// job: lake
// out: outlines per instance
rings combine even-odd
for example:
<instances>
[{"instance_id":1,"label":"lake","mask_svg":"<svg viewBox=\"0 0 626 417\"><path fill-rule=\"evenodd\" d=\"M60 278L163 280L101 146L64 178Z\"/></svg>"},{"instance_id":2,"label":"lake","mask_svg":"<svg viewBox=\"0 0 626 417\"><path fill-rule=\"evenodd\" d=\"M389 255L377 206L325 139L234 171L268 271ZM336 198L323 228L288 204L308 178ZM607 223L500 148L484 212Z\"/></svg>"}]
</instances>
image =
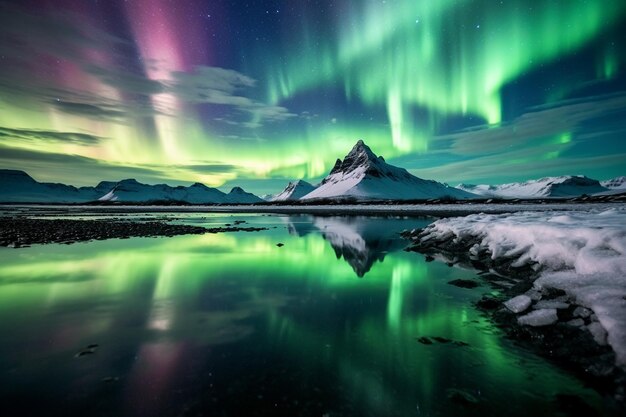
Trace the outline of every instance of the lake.
<instances>
[{"instance_id":1,"label":"lake","mask_svg":"<svg viewBox=\"0 0 626 417\"><path fill-rule=\"evenodd\" d=\"M450 280L477 278L474 272L424 260L422 255L402 251L407 243L398 234L401 230L424 227L431 219L212 214L169 214L173 222L214 227L241 221L269 230L156 238L113 239L68 245L50 244L21 249L0 248L0 405L12 415L81 416L450 416L490 416L567 415L568 406L574 414L602 406L602 398L576 378L507 340L472 304L485 293L494 291L485 285L471 290L448 285ZM428 336L429 345L417 340Z\"/></svg>"}]
</instances>

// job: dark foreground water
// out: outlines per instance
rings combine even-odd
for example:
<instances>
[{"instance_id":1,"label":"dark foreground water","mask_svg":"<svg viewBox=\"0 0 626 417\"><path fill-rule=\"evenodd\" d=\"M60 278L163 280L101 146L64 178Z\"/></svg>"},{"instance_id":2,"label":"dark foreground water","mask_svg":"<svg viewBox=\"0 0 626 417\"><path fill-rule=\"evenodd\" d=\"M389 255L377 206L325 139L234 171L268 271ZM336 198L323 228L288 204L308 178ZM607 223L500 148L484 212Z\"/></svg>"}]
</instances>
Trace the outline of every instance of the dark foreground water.
<instances>
[{"instance_id":1,"label":"dark foreground water","mask_svg":"<svg viewBox=\"0 0 626 417\"><path fill-rule=\"evenodd\" d=\"M269 231L101 241L68 245L45 245L22 249L0 249L0 413L5 416L372 416L493 416L586 415L601 407L601 398L577 379L513 345L471 306L489 288L461 289L446 283L455 278L475 278L473 272L448 267L436 262L426 263L421 256L401 251L406 244L396 234L403 229L425 226L427 220L296 216L242 216L193 214L181 217L185 223L214 226L245 219L250 225L270 227ZM426 345L417 341L421 336L442 337L469 345L451 342Z\"/></svg>"}]
</instances>

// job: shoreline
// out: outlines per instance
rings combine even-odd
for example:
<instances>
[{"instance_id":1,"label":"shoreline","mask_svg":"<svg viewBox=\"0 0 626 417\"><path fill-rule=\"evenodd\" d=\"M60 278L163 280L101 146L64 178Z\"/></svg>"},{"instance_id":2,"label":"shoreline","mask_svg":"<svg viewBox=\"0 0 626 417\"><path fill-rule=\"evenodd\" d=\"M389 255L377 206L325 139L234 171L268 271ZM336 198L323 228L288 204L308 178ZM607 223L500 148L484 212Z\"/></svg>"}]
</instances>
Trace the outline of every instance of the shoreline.
<instances>
[{"instance_id":1,"label":"shoreline","mask_svg":"<svg viewBox=\"0 0 626 417\"><path fill-rule=\"evenodd\" d=\"M132 220L101 220L95 219L83 220L61 219L38 219L14 217L0 217L0 247L16 248L24 248L34 244L70 244L96 240L119 239L126 239L134 237L169 237L181 235L232 232L243 231L247 232L267 230L263 228L241 226L242 221L233 226L209 228L200 226L173 224L167 222L162 219L146 221Z\"/></svg>"},{"instance_id":2,"label":"shoreline","mask_svg":"<svg viewBox=\"0 0 626 417\"><path fill-rule=\"evenodd\" d=\"M425 256L427 262L436 261L478 272L479 279L498 294L485 292L474 306L484 314L510 338L521 346L545 358L576 375L603 395L607 395L620 409L626 406L626 366L619 363L619 353L614 346L607 344L607 331L591 306L581 301L575 291L544 284L547 268L537 263L519 262L523 255L501 253L496 257L480 235L473 236L440 230L436 233L426 228L403 232L402 236L410 242L405 251L418 253Z\"/></svg>"},{"instance_id":3,"label":"shoreline","mask_svg":"<svg viewBox=\"0 0 626 417\"><path fill-rule=\"evenodd\" d=\"M0 212L7 216L42 214L82 214L93 213L97 214L142 213L222 213L245 214L305 214L327 216L338 215L387 216L432 217L440 218L464 216L477 213L498 214L533 211L586 211L596 209L606 209L624 207L624 203L606 202L554 202L516 203L508 202L506 203L408 204L344 204L322 205L249 205L212 206L192 205L185 206L165 205L54 205L6 204L0 205Z\"/></svg>"}]
</instances>

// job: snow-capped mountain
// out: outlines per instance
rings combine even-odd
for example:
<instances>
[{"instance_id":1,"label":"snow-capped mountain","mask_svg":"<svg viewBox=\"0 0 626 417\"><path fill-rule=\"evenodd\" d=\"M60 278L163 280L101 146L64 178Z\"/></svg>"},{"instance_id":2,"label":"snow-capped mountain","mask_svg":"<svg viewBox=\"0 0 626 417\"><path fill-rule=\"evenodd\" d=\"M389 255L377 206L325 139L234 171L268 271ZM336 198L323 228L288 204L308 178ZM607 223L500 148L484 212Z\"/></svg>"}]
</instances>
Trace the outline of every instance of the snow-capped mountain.
<instances>
[{"instance_id":1,"label":"snow-capped mountain","mask_svg":"<svg viewBox=\"0 0 626 417\"><path fill-rule=\"evenodd\" d=\"M106 194L99 198L100 201L136 202L159 201L183 201L194 204L209 203L222 203L226 201L226 194L216 189L208 187L200 183L196 183L188 187L180 186L173 187L163 184L150 185L141 183L133 179L126 179L114 184L113 188Z\"/></svg>"},{"instance_id":2,"label":"snow-capped mountain","mask_svg":"<svg viewBox=\"0 0 626 417\"><path fill-rule=\"evenodd\" d=\"M338 197L354 197L360 199L393 199L397 200L441 198L446 197L460 199L466 199L476 197L470 193L430 180L424 180L413 175L404 169L385 163L383 156L377 157L363 141L359 140L342 162L339 158L327 177L325 177L316 189L301 198L303 200Z\"/></svg>"},{"instance_id":3,"label":"snow-capped mountain","mask_svg":"<svg viewBox=\"0 0 626 417\"><path fill-rule=\"evenodd\" d=\"M626 176L621 176L608 180L600 182L602 183L600 184L604 187L612 190L619 189L626 191Z\"/></svg>"},{"instance_id":4,"label":"snow-capped mountain","mask_svg":"<svg viewBox=\"0 0 626 417\"><path fill-rule=\"evenodd\" d=\"M257 196L251 193L246 192L240 187L233 187L229 193L225 197L225 203L254 203L263 202L264 200Z\"/></svg>"},{"instance_id":5,"label":"snow-capped mountain","mask_svg":"<svg viewBox=\"0 0 626 417\"><path fill-rule=\"evenodd\" d=\"M482 185L460 184L455 188L485 197L516 198L534 198L557 197L576 197L585 194L590 195L607 191L597 180L591 179L585 176L561 176L557 177L548 177L524 182L512 183L497 185Z\"/></svg>"},{"instance_id":6,"label":"snow-capped mountain","mask_svg":"<svg viewBox=\"0 0 626 417\"><path fill-rule=\"evenodd\" d=\"M307 182L303 180L299 180L294 182L290 182L285 189L271 198L271 201L286 201L297 200L309 193L315 190L316 187Z\"/></svg>"},{"instance_id":7,"label":"snow-capped mountain","mask_svg":"<svg viewBox=\"0 0 626 417\"><path fill-rule=\"evenodd\" d=\"M142 202L157 201L180 201L194 204L215 203L250 203L263 201L258 197L244 191L238 187L234 188L227 194L217 189L208 187L200 183L196 183L188 187L182 186L173 187L165 184L149 185L140 183L134 179L127 179L117 182L105 181L101 182L95 187L75 187L63 184L45 183L39 183L23 171L11 170L0 170L0 202L59 203L78 203L94 201Z\"/></svg>"}]
</instances>

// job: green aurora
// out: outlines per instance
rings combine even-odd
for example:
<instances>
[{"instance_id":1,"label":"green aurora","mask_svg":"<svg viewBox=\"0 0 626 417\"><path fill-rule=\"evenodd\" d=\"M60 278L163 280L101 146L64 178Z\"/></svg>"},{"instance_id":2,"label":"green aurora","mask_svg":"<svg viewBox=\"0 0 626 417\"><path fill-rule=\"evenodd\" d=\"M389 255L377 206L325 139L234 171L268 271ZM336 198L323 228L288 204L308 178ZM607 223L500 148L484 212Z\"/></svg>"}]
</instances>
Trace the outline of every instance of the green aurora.
<instances>
[{"instance_id":1,"label":"green aurora","mask_svg":"<svg viewBox=\"0 0 626 417\"><path fill-rule=\"evenodd\" d=\"M275 1L249 5L192 0L179 7L166 0L149 0L95 5L75 0L62 0L53 7L35 2L0 2L0 165L4 168L23 169L41 181L56 181L79 185L132 177L147 182L185 183L198 181L214 186L241 185L258 194L278 191L289 179L320 179L360 137L390 162L408 168L414 175L449 182L502 182L548 175L583 174L602 179L626 173L626 100L625 45L626 3L618 0L572 0L538 1L519 0L363 1Z\"/></svg>"}]
</instances>

